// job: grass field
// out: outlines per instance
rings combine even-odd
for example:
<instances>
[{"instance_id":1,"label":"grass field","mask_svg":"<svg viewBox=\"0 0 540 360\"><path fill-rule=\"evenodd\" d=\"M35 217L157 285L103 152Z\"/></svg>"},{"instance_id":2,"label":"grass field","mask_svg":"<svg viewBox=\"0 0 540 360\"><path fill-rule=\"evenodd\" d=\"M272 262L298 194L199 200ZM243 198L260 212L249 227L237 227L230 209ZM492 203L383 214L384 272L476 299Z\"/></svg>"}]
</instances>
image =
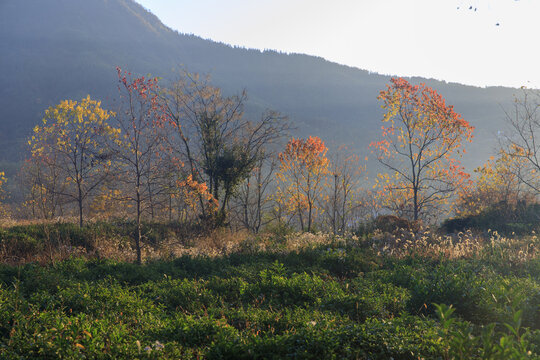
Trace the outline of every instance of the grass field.
<instances>
[{"instance_id":1,"label":"grass field","mask_svg":"<svg viewBox=\"0 0 540 360\"><path fill-rule=\"evenodd\" d=\"M438 245L426 235L406 244L380 235L359 239L355 237L336 238L326 235L299 234L266 241L266 247L258 246L258 238L219 255L203 254L150 260L141 266L125 261L84 256L72 257L44 265L33 263L0 266L0 359L120 359L288 359L531 359L540 357L540 261L535 252L536 236L511 240L494 235L476 242L471 239L439 240Z\"/></svg>"}]
</instances>

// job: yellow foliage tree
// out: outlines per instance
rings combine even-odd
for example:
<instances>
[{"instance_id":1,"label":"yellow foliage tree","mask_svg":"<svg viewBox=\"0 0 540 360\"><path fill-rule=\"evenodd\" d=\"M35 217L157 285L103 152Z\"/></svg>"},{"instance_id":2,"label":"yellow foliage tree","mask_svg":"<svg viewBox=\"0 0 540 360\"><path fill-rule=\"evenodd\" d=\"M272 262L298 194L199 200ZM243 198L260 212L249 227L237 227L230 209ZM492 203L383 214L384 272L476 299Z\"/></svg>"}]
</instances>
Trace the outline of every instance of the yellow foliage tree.
<instances>
[{"instance_id":1,"label":"yellow foliage tree","mask_svg":"<svg viewBox=\"0 0 540 360\"><path fill-rule=\"evenodd\" d=\"M87 96L79 102L71 100L64 100L57 105L46 109L42 126L36 126L32 137L29 141L32 157L37 163L41 163L48 168L54 168L59 178L65 186L49 189L77 203L79 226L83 226L83 212L87 200L93 196L107 177L108 169L111 164L110 157L105 144L118 138L120 130L109 125L107 121L114 113L108 111L101 108L101 103Z\"/></svg>"},{"instance_id":2,"label":"yellow foliage tree","mask_svg":"<svg viewBox=\"0 0 540 360\"><path fill-rule=\"evenodd\" d=\"M474 170L477 176L473 186L460 190L459 198L456 202L456 213L461 216L476 215L481 213L491 206L499 204L505 204L509 206L516 206L519 200L524 200L530 195L522 189L522 185L517 171L525 160L502 151L497 158L491 157L483 166L479 167Z\"/></svg>"}]
</instances>

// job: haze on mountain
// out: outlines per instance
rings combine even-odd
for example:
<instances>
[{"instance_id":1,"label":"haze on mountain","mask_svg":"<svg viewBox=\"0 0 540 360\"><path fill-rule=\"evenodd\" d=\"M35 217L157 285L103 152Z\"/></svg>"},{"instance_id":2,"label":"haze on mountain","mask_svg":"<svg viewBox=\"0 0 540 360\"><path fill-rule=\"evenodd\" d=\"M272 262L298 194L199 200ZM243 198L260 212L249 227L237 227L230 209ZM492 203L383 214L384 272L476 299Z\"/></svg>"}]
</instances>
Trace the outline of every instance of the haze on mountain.
<instances>
[{"instance_id":1,"label":"haze on mountain","mask_svg":"<svg viewBox=\"0 0 540 360\"><path fill-rule=\"evenodd\" d=\"M87 94L103 101L105 106L112 104L117 90L116 65L137 75L150 74L161 77L164 85L177 76L177 70L183 67L191 72L210 73L214 84L223 88L226 94L237 93L246 88L249 98L246 115L256 117L267 107L289 116L297 136L317 135L332 148L345 144L362 156L369 155L368 144L378 137L382 115L377 95L389 83L390 77L330 62L318 57L238 48L173 31L162 24L159 19L132 0L1 0L0 5L0 64L2 83L0 97L0 161L16 163L24 158L24 144L34 126L39 123L46 108L64 99L79 100ZM504 129L504 113L501 108L511 106L516 89L499 87L480 88L417 78L412 78L413 83L425 82L436 90L476 128L474 143L469 145L464 163L470 169L483 163L492 152L497 142L497 133Z\"/></svg>"}]
</instances>

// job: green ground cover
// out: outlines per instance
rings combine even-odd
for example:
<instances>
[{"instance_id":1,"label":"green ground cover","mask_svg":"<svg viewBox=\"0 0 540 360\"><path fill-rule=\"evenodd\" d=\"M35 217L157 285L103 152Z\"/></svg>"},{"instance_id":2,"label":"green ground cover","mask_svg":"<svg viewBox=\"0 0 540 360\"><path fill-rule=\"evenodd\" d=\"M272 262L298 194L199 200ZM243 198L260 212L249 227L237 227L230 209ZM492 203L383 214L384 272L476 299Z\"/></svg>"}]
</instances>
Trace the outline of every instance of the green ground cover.
<instances>
[{"instance_id":1,"label":"green ground cover","mask_svg":"<svg viewBox=\"0 0 540 360\"><path fill-rule=\"evenodd\" d=\"M486 252L467 259L428 258L411 255L400 258L375 254L362 240L350 240L296 250L260 251L240 251L223 256L186 256L169 260L152 260L140 266L131 263L104 259L73 258L46 265L0 266L0 358L11 359L119 359L263 359L267 358L320 359L509 359L540 358L540 259L510 263L498 254Z\"/></svg>"}]
</instances>

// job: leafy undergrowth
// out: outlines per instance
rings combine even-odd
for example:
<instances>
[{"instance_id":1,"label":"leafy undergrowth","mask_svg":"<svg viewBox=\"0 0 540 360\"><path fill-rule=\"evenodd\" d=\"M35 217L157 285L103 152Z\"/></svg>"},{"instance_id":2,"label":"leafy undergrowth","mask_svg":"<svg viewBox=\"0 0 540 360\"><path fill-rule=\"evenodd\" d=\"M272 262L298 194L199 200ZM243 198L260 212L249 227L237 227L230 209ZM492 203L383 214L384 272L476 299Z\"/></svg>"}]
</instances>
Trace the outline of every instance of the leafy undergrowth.
<instances>
[{"instance_id":1,"label":"leafy undergrowth","mask_svg":"<svg viewBox=\"0 0 540 360\"><path fill-rule=\"evenodd\" d=\"M260 359L264 358L331 359L512 359L539 358L540 351L540 260L532 258L517 262L502 261L499 254L487 252L481 256L453 260L411 255L398 257L376 253L362 241L357 240L276 251L236 251L223 256L185 256L170 260L152 260L141 266L114 260L73 258L47 265L0 266L0 358L13 359L81 359L86 358L109 359Z\"/></svg>"}]
</instances>

